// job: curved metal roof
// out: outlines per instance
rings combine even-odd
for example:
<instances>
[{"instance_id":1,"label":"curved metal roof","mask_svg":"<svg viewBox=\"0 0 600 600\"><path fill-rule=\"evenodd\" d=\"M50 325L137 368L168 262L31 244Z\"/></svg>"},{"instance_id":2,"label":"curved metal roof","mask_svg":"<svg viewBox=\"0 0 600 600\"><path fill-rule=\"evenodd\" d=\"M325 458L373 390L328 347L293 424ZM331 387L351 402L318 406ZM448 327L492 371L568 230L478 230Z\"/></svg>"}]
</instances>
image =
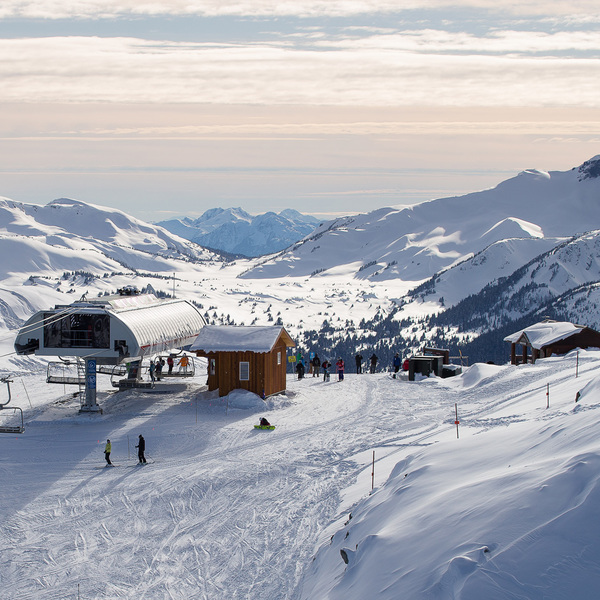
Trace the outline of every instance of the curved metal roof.
<instances>
[{"instance_id":1,"label":"curved metal roof","mask_svg":"<svg viewBox=\"0 0 600 600\"><path fill-rule=\"evenodd\" d=\"M143 357L176 348L180 348L190 345L204 326L205 322L199 310L188 301L183 299L161 300L152 295L137 295L133 296L99 298L88 301L83 299L70 305L57 306L53 309L38 312L30 318L20 330L15 340L15 348L19 354L35 354L47 356L93 356L102 361L117 362L125 358Z\"/></svg>"},{"instance_id":2,"label":"curved metal roof","mask_svg":"<svg viewBox=\"0 0 600 600\"><path fill-rule=\"evenodd\" d=\"M204 319L196 308L186 300L174 300L163 302L110 311L131 331L144 355L152 354L170 349L189 345L193 342L204 325Z\"/></svg>"}]
</instances>

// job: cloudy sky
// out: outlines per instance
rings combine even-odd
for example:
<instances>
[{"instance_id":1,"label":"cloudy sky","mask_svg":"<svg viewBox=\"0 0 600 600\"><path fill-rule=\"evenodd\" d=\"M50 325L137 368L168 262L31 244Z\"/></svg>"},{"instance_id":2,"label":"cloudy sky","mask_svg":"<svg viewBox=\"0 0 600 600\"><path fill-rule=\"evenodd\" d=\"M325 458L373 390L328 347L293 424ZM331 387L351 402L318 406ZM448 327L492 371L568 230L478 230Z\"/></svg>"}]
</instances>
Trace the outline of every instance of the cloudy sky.
<instances>
[{"instance_id":1,"label":"cloudy sky","mask_svg":"<svg viewBox=\"0 0 600 600\"><path fill-rule=\"evenodd\" d=\"M404 0L3 0L0 4L0 196L41 204L63 196L118 208L151 222L183 215L197 216L210 207L240 206L253 214L292 207L307 213L329 216L405 204L488 188L526 168L564 171L600 153L600 3L594 1Z\"/></svg>"}]
</instances>

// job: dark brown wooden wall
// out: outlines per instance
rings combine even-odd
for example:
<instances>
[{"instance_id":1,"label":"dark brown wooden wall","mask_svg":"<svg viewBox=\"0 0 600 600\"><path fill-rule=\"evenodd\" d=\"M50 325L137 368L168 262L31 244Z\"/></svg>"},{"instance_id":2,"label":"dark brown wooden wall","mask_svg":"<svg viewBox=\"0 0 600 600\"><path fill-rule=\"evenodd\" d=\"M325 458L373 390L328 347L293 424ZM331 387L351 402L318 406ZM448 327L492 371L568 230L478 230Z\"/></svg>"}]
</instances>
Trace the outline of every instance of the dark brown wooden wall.
<instances>
[{"instance_id":1,"label":"dark brown wooden wall","mask_svg":"<svg viewBox=\"0 0 600 600\"><path fill-rule=\"evenodd\" d=\"M284 391L286 387L286 344L281 340L270 353L236 352L198 353L199 356L206 356L209 360L208 390L219 389L219 396L225 396L235 389L245 389L262 396L264 391L265 396ZM246 381L239 381L239 362L249 362L250 379ZM210 375L210 362L212 358L216 359L216 370L215 375ZM281 364L277 366L277 352L281 352Z\"/></svg>"}]
</instances>

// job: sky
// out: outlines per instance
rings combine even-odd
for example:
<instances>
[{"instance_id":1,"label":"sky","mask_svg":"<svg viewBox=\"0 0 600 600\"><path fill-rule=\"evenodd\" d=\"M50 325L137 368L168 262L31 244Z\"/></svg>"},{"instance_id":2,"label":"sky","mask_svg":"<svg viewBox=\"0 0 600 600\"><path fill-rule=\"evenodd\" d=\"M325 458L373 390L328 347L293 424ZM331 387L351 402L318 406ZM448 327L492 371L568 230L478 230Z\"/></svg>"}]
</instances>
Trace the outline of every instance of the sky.
<instances>
[{"instance_id":1,"label":"sky","mask_svg":"<svg viewBox=\"0 0 600 600\"><path fill-rule=\"evenodd\" d=\"M600 8L597 2L530 1L520 2L417 0L185 0L3 0L0 11L0 196L42 205L62 196L120 209L149 221L200 215L208 208L238 206L253 214L292 208L321 217L368 211L379 207L404 205L489 188L525 169L567 170L600 153Z\"/></svg>"}]
</instances>

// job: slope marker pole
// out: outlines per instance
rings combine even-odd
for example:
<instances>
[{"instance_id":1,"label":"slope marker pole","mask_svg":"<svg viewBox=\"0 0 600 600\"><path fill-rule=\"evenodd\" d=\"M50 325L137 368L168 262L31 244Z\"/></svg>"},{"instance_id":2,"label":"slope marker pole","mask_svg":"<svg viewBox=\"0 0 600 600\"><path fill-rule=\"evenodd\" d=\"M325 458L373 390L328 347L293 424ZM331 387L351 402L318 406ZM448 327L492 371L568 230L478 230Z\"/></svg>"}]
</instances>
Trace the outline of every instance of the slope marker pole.
<instances>
[{"instance_id":1,"label":"slope marker pole","mask_svg":"<svg viewBox=\"0 0 600 600\"><path fill-rule=\"evenodd\" d=\"M375 459L375 450L373 450L372 467L372 492L374 489L374 477Z\"/></svg>"},{"instance_id":2,"label":"slope marker pole","mask_svg":"<svg viewBox=\"0 0 600 600\"><path fill-rule=\"evenodd\" d=\"M457 408L457 403L455 403L455 421L456 429L457 439L459 439L459 424Z\"/></svg>"}]
</instances>

